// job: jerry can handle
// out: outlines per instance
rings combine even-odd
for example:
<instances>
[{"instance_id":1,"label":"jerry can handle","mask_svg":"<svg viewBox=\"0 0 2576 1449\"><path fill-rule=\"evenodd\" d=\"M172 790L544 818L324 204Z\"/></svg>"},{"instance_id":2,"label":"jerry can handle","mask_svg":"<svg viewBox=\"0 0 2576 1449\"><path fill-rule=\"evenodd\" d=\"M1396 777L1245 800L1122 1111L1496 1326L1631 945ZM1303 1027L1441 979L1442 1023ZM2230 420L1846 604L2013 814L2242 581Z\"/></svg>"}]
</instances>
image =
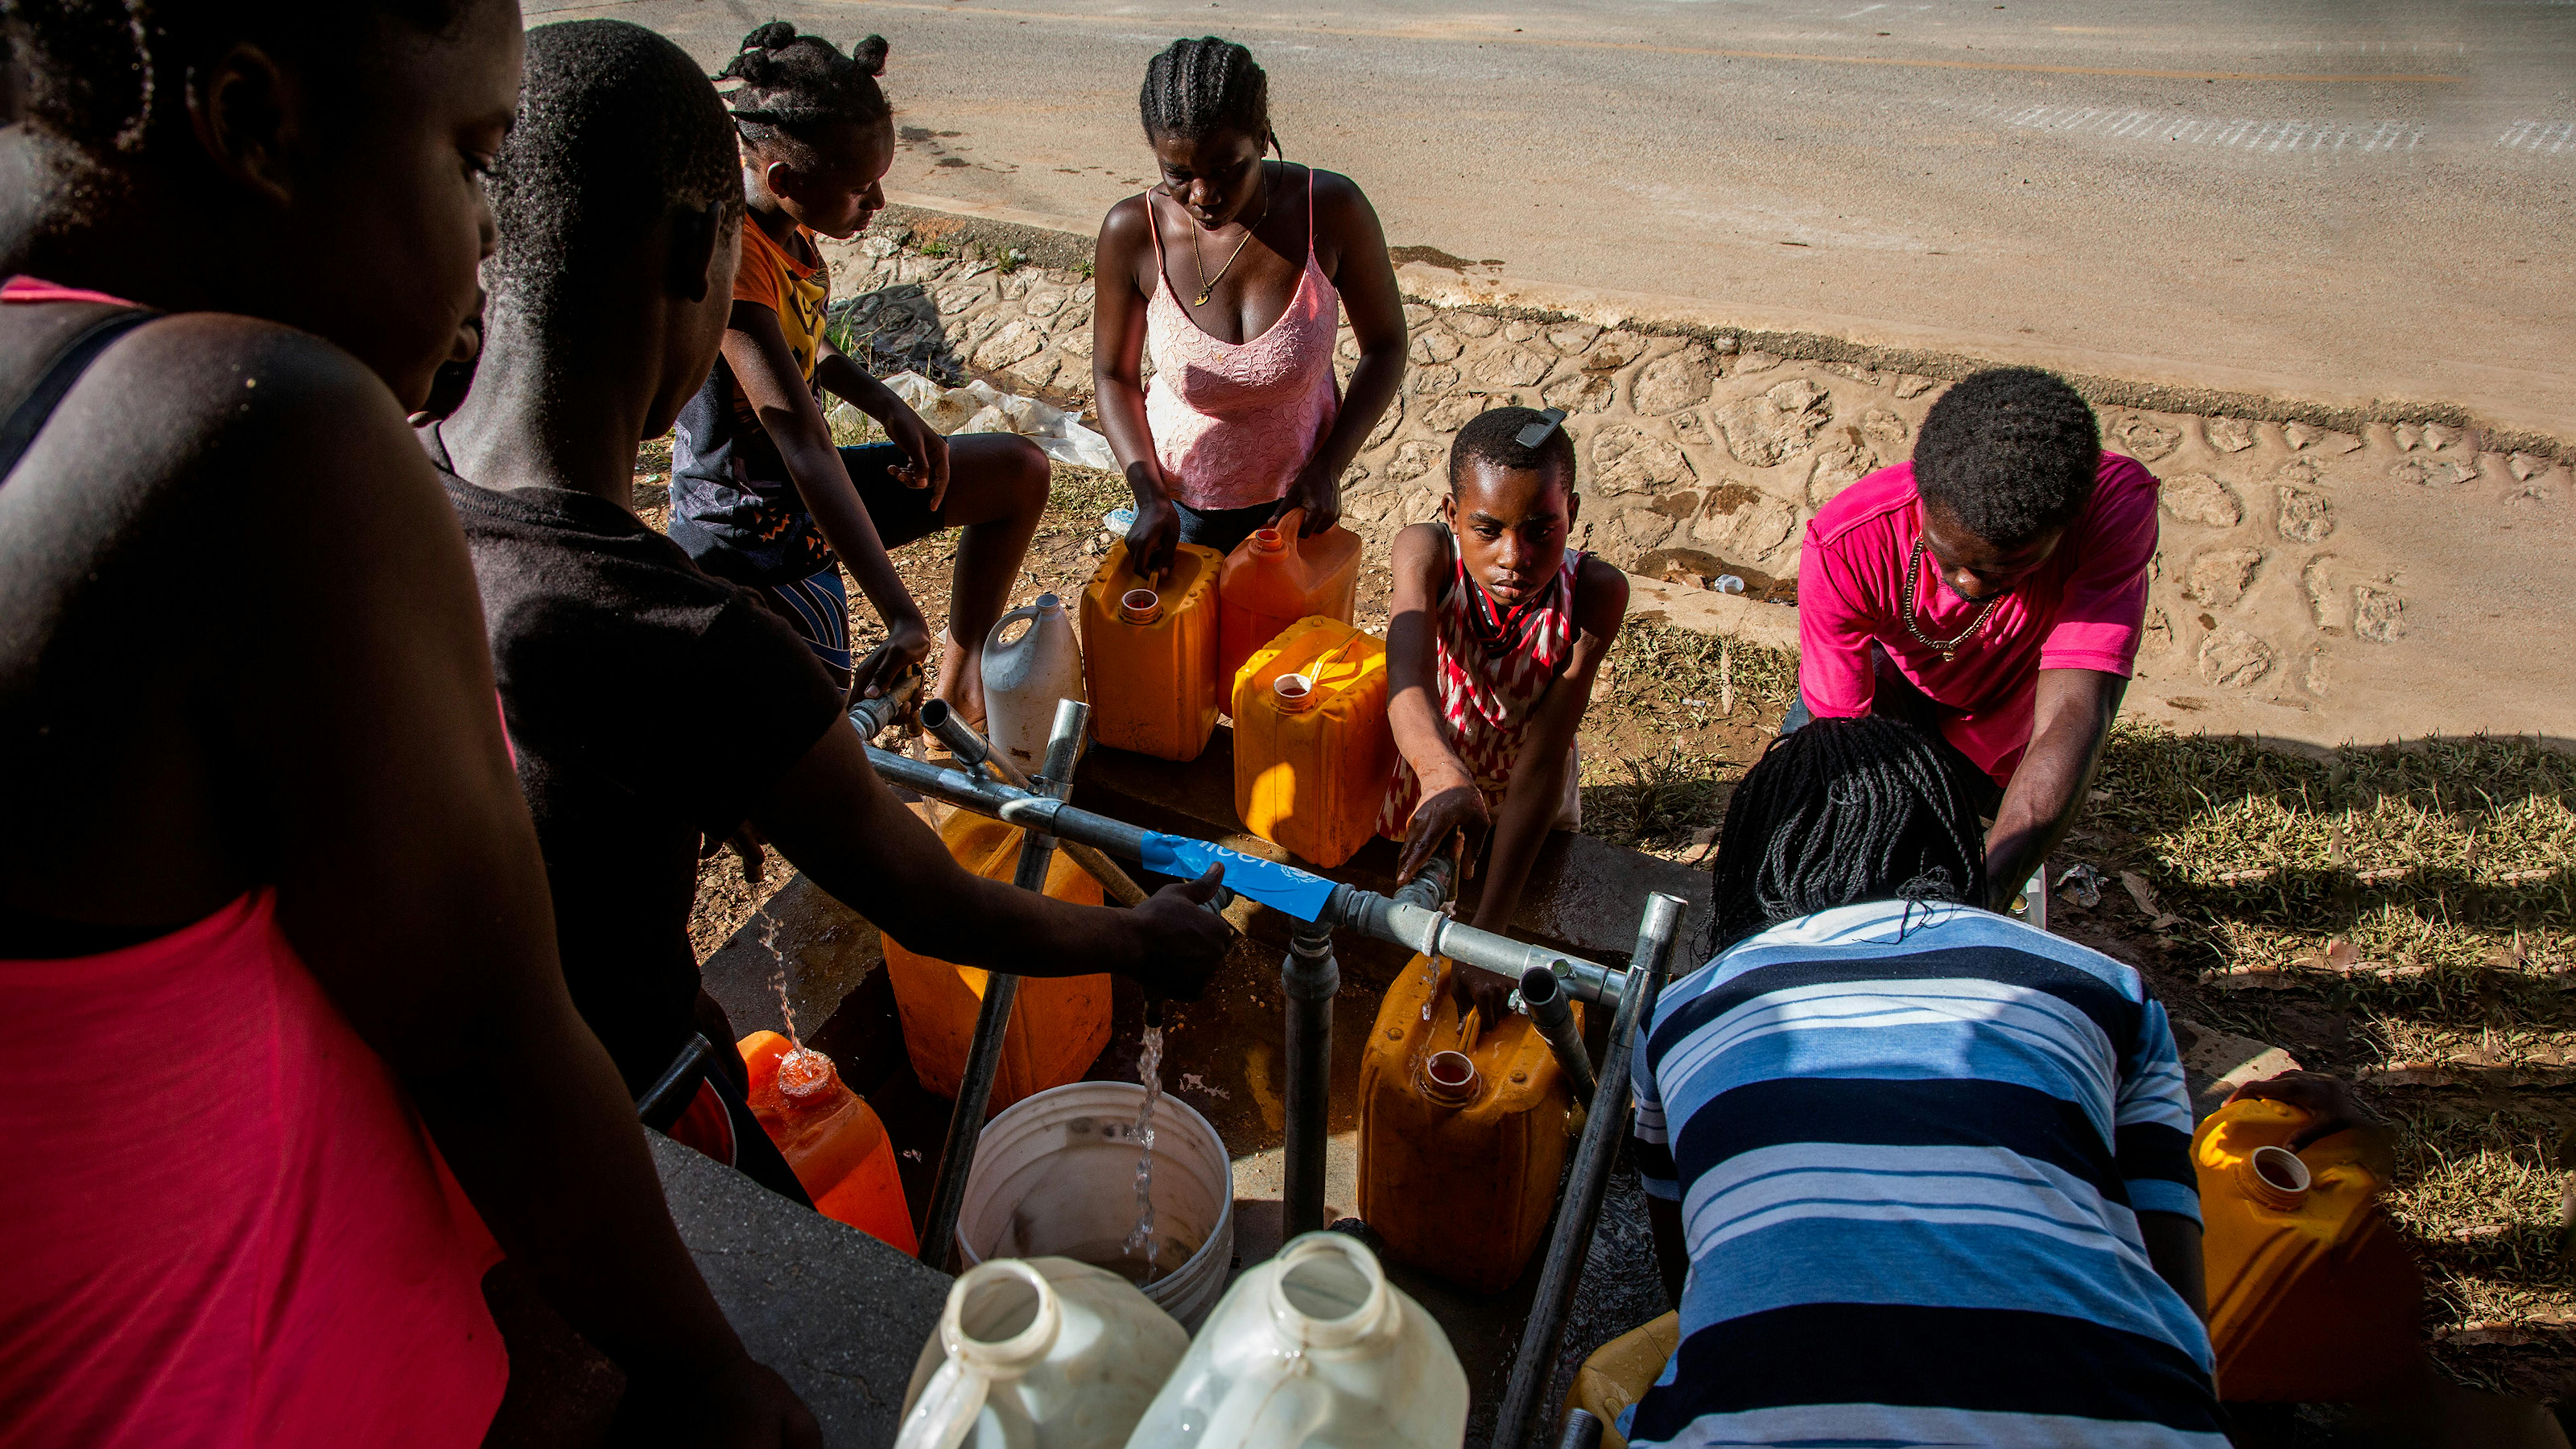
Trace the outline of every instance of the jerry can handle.
<instances>
[{"instance_id":1,"label":"jerry can handle","mask_svg":"<svg viewBox=\"0 0 2576 1449\"><path fill-rule=\"evenodd\" d=\"M1060 602L1054 594L1041 594L1035 602L1007 611L998 618L986 637L985 650L988 654L1008 648L1015 649L1028 646L1036 631L1036 621L1051 607L1060 607ZM1020 635L1018 640L1006 646L1003 641L1003 634L1014 622L1027 620L1032 626Z\"/></svg>"}]
</instances>

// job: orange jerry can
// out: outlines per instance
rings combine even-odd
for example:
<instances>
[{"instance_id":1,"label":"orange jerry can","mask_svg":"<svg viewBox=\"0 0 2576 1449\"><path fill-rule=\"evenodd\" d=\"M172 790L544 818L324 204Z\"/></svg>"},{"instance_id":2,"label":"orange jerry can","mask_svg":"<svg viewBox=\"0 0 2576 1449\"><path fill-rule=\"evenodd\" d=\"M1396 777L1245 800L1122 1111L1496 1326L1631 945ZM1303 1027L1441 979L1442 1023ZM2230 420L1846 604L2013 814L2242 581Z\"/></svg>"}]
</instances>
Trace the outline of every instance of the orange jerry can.
<instances>
[{"instance_id":1,"label":"orange jerry can","mask_svg":"<svg viewBox=\"0 0 2576 1449\"><path fill-rule=\"evenodd\" d=\"M1253 654L1300 620L1316 615L1348 624L1353 619L1363 544L1357 535L1339 524L1311 538L1298 537L1305 510L1293 508L1272 527L1255 531L1224 558L1219 577L1219 679L1230 683Z\"/></svg>"},{"instance_id":2,"label":"orange jerry can","mask_svg":"<svg viewBox=\"0 0 2576 1449\"><path fill-rule=\"evenodd\" d=\"M1080 616L1084 678L1091 705L1091 733L1101 744L1176 761L1194 760L1205 749L1224 703L1216 667L1218 636L1216 581L1223 560L1212 548L1178 544L1171 568L1156 581L1144 581L1130 568L1124 540L1114 545L1082 596Z\"/></svg>"},{"instance_id":3,"label":"orange jerry can","mask_svg":"<svg viewBox=\"0 0 2576 1449\"><path fill-rule=\"evenodd\" d=\"M1416 955L1389 987L1361 1060L1359 1094L1359 1214L1382 1238L1386 1256L1476 1292L1495 1293L1515 1283L1541 1241L1567 1155L1571 1092L1548 1045L1531 1020L1516 1014L1477 1040L1467 1039L1448 981L1451 965Z\"/></svg>"},{"instance_id":4,"label":"orange jerry can","mask_svg":"<svg viewBox=\"0 0 2576 1449\"><path fill-rule=\"evenodd\" d=\"M1250 656L1234 677L1230 711L1234 720L1234 793L1238 815L1247 830L1313 864L1329 867L1343 863L1373 836L1397 757L1387 713L1388 681L1383 642L1343 622L1319 616L1298 620Z\"/></svg>"},{"instance_id":5,"label":"orange jerry can","mask_svg":"<svg viewBox=\"0 0 2576 1449\"><path fill-rule=\"evenodd\" d=\"M737 1045L749 1075L749 1103L758 1121L785 1158L819 1212L880 1239L910 1256L918 1246L890 1139L874 1110L841 1081L830 1058L821 1052L799 1048L775 1032L759 1031L743 1037Z\"/></svg>"},{"instance_id":6,"label":"orange jerry can","mask_svg":"<svg viewBox=\"0 0 2576 1449\"><path fill-rule=\"evenodd\" d=\"M2287 1144L2311 1119L2303 1109L2265 1099L2226 1104L2201 1124L2191 1143L2204 1221L2203 1251L2218 1395L2224 1401L2338 1402L2375 1397L2420 1359L2421 1280L2411 1257L2376 1204L2387 1163L2359 1131L2338 1132L2294 1154Z\"/></svg>"},{"instance_id":7,"label":"orange jerry can","mask_svg":"<svg viewBox=\"0 0 2576 1449\"><path fill-rule=\"evenodd\" d=\"M1106 974L1064 978L1025 977L1017 990L988 1110L995 1113L1029 1095L1077 1080L1108 1042L1112 983ZM922 1086L939 1096L956 1098L989 972L918 955L885 934L882 944L908 1055ZM941 827L941 838L959 864L971 874L1007 882L1014 877L1024 834L1019 828L960 810ZM1051 860L1044 893L1061 901L1098 906L1104 901L1100 884L1060 851Z\"/></svg>"}]
</instances>

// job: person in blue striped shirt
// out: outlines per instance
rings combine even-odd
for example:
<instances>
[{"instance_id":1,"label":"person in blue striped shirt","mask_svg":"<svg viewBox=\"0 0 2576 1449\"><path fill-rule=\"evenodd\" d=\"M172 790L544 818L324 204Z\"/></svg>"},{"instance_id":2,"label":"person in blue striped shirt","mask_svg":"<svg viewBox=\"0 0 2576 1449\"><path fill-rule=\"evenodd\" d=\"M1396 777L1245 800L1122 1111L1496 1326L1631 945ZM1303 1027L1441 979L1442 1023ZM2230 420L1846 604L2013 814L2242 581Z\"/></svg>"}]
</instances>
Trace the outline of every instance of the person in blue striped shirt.
<instances>
[{"instance_id":1,"label":"person in blue striped shirt","mask_svg":"<svg viewBox=\"0 0 2576 1449\"><path fill-rule=\"evenodd\" d=\"M1822 719L1775 742L1734 793L1716 857L1714 960L1666 988L1634 1052L1637 1154L1664 1276L1680 1312L1680 1350L1619 1426L1634 1445L1953 1445L2224 1449L2202 1307L2200 1231L2184 1077L2165 1013L2134 968L1970 904L1986 892L1976 816L1926 735L1892 719Z\"/></svg>"}]
</instances>

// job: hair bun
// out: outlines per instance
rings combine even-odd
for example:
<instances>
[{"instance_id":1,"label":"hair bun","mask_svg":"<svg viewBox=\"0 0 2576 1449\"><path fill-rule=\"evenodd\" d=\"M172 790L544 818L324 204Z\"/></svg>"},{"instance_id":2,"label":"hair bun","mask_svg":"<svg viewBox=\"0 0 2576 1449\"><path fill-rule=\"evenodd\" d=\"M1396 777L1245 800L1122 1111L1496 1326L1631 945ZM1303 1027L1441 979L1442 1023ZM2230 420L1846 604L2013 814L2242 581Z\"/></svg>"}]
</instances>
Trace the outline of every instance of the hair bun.
<instances>
[{"instance_id":1,"label":"hair bun","mask_svg":"<svg viewBox=\"0 0 2576 1449\"><path fill-rule=\"evenodd\" d=\"M780 50L792 44L798 36L794 23L778 20L761 25L743 38L741 49L747 52L755 50L771 51Z\"/></svg>"},{"instance_id":2,"label":"hair bun","mask_svg":"<svg viewBox=\"0 0 2576 1449\"><path fill-rule=\"evenodd\" d=\"M877 77L883 74L890 43L881 35L871 34L855 43L850 56L860 72L870 77Z\"/></svg>"}]
</instances>

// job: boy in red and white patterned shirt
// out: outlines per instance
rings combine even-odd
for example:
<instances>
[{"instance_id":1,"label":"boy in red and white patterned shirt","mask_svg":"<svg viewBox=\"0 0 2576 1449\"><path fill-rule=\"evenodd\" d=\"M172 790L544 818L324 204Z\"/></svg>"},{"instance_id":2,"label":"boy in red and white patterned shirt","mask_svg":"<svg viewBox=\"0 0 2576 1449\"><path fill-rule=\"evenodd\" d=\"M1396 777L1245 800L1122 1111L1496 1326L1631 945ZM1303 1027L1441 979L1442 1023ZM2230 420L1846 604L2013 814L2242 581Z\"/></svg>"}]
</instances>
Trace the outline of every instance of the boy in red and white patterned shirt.
<instances>
[{"instance_id":1,"label":"boy in red and white patterned shirt","mask_svg":"<svg viewBox=\"0 0 2576 1449\"><path fill-rule=\"evenodd\" d=\"M1490 410L1462 427L1450 458L1451 493L1441 501L1439 522L1409 526L1394 541L1392 615L1389 627L1390 721L1400 753L1379 833L1404 840L1398 880L1409 880L1454 832L1471 861L1492 833L1473 925L1496 932L1508 929L1539 846L1550 828L1580 824L1575 733L1628 602L1627 578L1614 566L1565 546L1579 509L1575 453L1557 412L1513 407ZM1512 981L1460 964L1451 977L1462 1001L1488 1026L1503 1019Z\"/></svg>"}]
</instances>

